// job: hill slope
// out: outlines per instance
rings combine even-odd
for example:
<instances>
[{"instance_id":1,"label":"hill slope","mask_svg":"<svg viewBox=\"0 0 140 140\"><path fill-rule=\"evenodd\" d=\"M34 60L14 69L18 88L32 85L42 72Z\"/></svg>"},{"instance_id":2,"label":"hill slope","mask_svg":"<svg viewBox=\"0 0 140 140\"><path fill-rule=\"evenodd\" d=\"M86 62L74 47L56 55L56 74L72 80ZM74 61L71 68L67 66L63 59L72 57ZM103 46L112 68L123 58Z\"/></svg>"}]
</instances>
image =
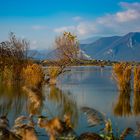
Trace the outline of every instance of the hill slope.
<instances>
[{"instance_id":1,"label":"hill slope","mask_svg":"<svg viewBox=\"0 0 140 140\"><path fill-rule=\"evenodd\" d=\"M128 61L140 61L140 32L136 32L134 33L129 33L123 36L122 36L104 37L99 39L96 41L90 44L82 44L80 45L82 50L84 50L86 54L90 56L95 59L111 60Z\"/></svg>"}]
</instances>

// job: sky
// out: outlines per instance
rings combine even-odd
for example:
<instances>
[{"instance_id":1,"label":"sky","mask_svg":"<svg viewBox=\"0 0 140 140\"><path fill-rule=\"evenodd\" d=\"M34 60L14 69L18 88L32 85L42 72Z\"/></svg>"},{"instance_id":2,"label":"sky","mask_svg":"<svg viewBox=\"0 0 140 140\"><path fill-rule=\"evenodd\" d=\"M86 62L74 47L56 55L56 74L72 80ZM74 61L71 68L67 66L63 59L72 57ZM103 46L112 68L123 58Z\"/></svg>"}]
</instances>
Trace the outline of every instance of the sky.
<instances>
[{"instance_id":1,"label":"sky","mask_svg":"<svg viewBox=\"0 0 140 140\"><path fill-rule=\"evenodd\" d=\"M54 45L55 38L65 31L69 31L77 35L78 39L81 40L86 38L100 36L104 36L123 35L129 32L140 32L140 0L80 0L0 0L0 42L8 39L10 32L14 32L18 38L24 38L30 41L30 45L31 49L51 49Z\"/></svg>"}]
</instances>

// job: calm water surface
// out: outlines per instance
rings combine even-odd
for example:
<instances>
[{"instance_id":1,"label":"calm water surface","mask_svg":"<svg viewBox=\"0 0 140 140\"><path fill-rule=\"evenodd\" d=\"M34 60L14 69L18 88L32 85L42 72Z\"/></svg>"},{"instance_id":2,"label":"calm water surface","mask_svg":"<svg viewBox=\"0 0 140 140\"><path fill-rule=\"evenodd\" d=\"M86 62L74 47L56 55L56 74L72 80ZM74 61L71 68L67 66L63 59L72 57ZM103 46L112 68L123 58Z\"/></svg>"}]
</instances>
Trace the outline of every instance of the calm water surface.
<instances>
[{"instance_id":1,"label":"calm water surface","mask_svg":"<svg viewBox=\"0 0 140 140\"><path fill-rule=\"evenodd\" d=\"M58 78L58 82L56 86L52 86L50 87L46 85L43 87L42 92L33 95L25 93L20 86L16 85L15 87L5 86L0 85L0 115L7 114L10 121L10 125L12 126L16 117L23 115L35 114L35 116L42 115L47 115L50 119L58 115L61 119L65 113L69 112L72 116L72 123L74 127L77 134L87 131L99 132L99 130L104 126L89 127L87 122L86 117L80 110L84 106L93 108L105 114L106 118L110 118L112 122L113 128L114 130L118 129L120 131L128 127L136 129L136 122L140 120L140 95L132 93L125 95L127 94L120 93L117 89L116 83L112 77L112 72L111 67L107 67L103 68L89 66L91 67L72 67L70 72L68 72ZM39 129L41 128L36 127L40 140L46 140L47 138L46 134L45 130ZM134 139L131 135L126 139ZM36 121L37 117L35 117Z\"/></svg>"}]
</instances>

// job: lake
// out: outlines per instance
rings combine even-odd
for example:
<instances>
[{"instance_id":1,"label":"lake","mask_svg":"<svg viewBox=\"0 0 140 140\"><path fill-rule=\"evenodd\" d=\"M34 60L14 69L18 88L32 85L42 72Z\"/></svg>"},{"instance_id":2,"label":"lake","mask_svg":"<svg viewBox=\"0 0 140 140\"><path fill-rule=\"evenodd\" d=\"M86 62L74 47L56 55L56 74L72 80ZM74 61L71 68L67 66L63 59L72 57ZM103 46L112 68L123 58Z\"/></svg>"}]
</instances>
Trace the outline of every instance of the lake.
<instances>
[{"instance_id":1,"label":"lake","mask_svg":"<svg viewBox=\"0 0 140 140\"><path fill-rule=\"evenodd\" d=\"M64 114L68 112L72 117L72 124L75 129L75 131L78 135L84 132L90 131L99 133L103 126L88 127L87 119L85 114L81 110L82 107L89 107L97 110L103 114L112 121L112 125L113 127L114 133L119 133L126 128L130 127L136 130L137 127L136 122L139 122L140 108L139 102L140 100L140 95L135 94L132 92L128 94L124 94L120 92L117 87L116 81L112 77L112 67L103 67L105 68L90 66L84 67L83 65L78 67L72 67L71 70L65 73L58 78L58 82L56 86L52 86L44 85L42 89L39 94L31 95L33 94L28 94L24 92L20 85L17 85L13 87L9 86L0 85L0 115L7 114L10 122L10 126L12 126L15 120L18 116L23 115L36 114L35 119L36 121L38 115L44 115L49 117L47 118L52 118L58 116L63 119ZM39 129L41 128L36 127L40 140L44 140L48 139L45 130ZM132 135L126 138L129 139L135 139Z\"/></svg>"}]
</instances>

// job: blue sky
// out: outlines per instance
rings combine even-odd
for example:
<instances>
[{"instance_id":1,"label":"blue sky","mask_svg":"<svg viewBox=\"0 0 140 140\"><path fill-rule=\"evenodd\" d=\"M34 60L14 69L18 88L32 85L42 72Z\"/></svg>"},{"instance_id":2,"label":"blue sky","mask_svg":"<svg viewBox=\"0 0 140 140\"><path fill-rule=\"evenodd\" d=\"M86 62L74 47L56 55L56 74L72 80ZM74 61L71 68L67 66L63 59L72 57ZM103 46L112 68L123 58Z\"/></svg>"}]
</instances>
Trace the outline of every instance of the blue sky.
<instances>
[{"instance_id":1,"label":"blue sky","mask_svg":"<svg viewBox=\"0 0 140 140\"><path fill-rule=\"evenodd\" d=\"M115 0L0 0L0 41L6 40L10 31L14 32L17 36L21 38L25 38L29 40L32 48L45 49L52 48L54 44L55 37L62 33L64 31L70 31L76 34L79 39L87 38L93 36L103 36L120 35L125 34L129 32L136 31L140 31L140 0L135 1L133 0L127 0L123 1Z\"/></svg>"}]
</instances>

